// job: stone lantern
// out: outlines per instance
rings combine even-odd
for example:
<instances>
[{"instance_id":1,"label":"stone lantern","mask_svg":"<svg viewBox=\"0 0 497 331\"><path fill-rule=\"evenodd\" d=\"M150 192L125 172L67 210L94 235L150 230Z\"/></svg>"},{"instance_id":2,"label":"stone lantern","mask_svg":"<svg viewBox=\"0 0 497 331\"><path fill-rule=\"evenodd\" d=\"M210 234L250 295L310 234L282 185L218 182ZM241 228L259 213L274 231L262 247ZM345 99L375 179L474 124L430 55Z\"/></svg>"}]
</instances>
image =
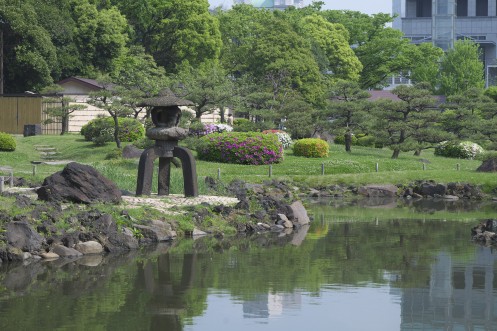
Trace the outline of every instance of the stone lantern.
<instances>
[{"instance_id":1,"label":"stone lantern","mask_svg":"<svg viewBox=\"0 0 497 331\"><path fill-rule=\"evenodd\" d=\"M193 105L193 102L176 97L168 88L160 92L158 96L143 100L139 105L153 107L151 111L151 117L155 127L148 129L145 135L150 139L155 141L155 146L147 149L142 153L139 162L136 195L151 195L151 190L154 165L154 160L159 157L158 188L158 195L168 195L170 186L170 168L173 157L179 158L182 164L184 184L185 196L190 197L198 196L198 188L195 159L189 149L178 146L178 141L185 138L188 134L188 130L177 126L181 116L181 111L180 106L186 106Z\"/></svg>"}]
</instances>

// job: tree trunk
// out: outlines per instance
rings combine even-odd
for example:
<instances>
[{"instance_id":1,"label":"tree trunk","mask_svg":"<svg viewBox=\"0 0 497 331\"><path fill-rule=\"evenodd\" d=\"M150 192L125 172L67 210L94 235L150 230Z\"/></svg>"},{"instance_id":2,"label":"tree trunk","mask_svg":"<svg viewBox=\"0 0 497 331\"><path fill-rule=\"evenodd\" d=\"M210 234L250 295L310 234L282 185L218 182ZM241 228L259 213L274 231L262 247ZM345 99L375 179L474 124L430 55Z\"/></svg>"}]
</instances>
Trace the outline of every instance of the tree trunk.
<instances>
[{"instance_id":1,"label":"tree trunk","mask_svg":"<svg viewBox=\"0 0 497 331\"><path fill-rule=\"evenodd\" d=\"M394 148L393 153L391 158L393 159L397 159L400 153L400 149L395 149Z\"/></svg>"},{"instance_id":2,"label":"tree trunk","mask_svg":"<svg viewBox=\"0 0 497 331\"><path fill-rule=\"evenodd\" d=\"M346 132L344 136L345 140L345 148L346 152L351 152L352 136L351 132Z\"/></svg>"},{"instance_id":3,"label":"tree trunk","mask_svg":"<svg viewBox=\"0 0 497 331\"><path fill-rule=\"evenodd\" d=\"M118 119L117 115L115 116L113 116L114 122L114 139L116 143L117 148L121 149L121 142L119 138L119 126Z\"/></svg>"}]
</instances>

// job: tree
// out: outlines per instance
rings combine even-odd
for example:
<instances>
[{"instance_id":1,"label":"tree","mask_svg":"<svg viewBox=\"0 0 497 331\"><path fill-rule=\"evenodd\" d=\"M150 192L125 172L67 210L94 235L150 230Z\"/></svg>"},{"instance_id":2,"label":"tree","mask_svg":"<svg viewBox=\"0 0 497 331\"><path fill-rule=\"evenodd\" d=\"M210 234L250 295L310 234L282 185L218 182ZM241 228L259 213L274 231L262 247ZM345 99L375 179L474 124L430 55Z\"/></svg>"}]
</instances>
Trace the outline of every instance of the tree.
<instances>
[{"instance_id":1,"label":"tree","mask_svg":"<svg viewBox=\"0 0 497 331\"><path fill-rule=\"evenodd\" d=\"M184 67L175 78L176 83L173 89L178 95L195 103L195 114L198 119L205 113L212 112L215 108L223 109L233 95L233 85L231 81L227 76L223 68L219 65L217 61L211 61L202 63L198 68L188 67Z\"/></svg>"},{"instance_id":2,"label":"tree","mask_svg":"<svg viewBox=\"0 0 497 331\"><path fill-rule=\"evenodd\" d=\"M384 100L376 101L374 130L377 140L385 146L389 146L393 150L392 159L397 159L401 151L406 151L419 149L419 142L433 142L437 140L436 137L430 135L433 131L424 131L423 136L418 132L421 127L426 127L436 122L436 114L432 107L434 107L434 100L429 91L421 87L400 85L392 91L401 101Z\"/></svg>"},{"instance_id":3,"label":"tree","mask_svg":"<svg viewBox=\"0 0 497 331\"><path fill-rule=\"evenodd\" d=\"M57 60L56 50L48 32L41 26L36 12L36 8L29 2L22 2L10 0L6 0L0 8L0 26L3 36L3 66L4 92L15 93L23 92L27 90L36 90L53 82L51 74L56 66Z\"/></svg>"},{"instance_id":4,"label":"tree","mask_svg":"<svg viewBox=\"0 0 497 331\"><path fill-rule=\"evenodd\" d=\"M208 9L209 5L207 0L171 0L169 1L161 1L156 4L158 6L154 10L158 15L156 24L150 45L147 51L151 53L158 64L165 67L168 73L175 73L179 71L182 65L196 67L203 62L219 58L222 42L217 18L210 14Z\"/></svg>"},{"instance_id":5,"label":"tree","mask_svg":"<svg viewBox=\"0 0 497 331\"><path fill-rule=\"evenodd\" d=\"M114 130L113 135L117 148L121 148L121 142L119 136L119 118L128 116L133 113L133 109L130 104L126 104L121 96L126 93L126 89L115 85L109 76L103 76L98 79L99 84L103 87L101 90L92 92L90 94L90 98L88 103L102 109L106 110L113 119L114 123Z\"/></svg>"},{"instance_id":6,"label":"tree","mask_svg":"<svg viewBox=\"0 0 497 331\"><path fill-rule=\"evenodd\" d=\"M361 89L358 83L343 80L339 80L334 84L330 93L330 99L328 116L331 120L331 128L337 130L337 132L343 133L345 138L345 149L347 152L351 152L351 148L352 136L355 130L362 129L362 133L366 131L366 124L369 118L367 110L369 103L366 103L366 99L369 98L369 93Z\"/></svg>"},{"instance_id":7,"label":"tree","mask_svg":"<svg viewBox=\"0 0 497 331\"><path fill-rule=\"evenodd\" d=\"M485 84L484 77L484 66L480 59L481 51L476 43L470 40L459 40L454 43L454 48L447 51L446 55L442 58L440 66L440 92L448 96L461 93L471 88L476 88L483 89Z\"/></svg>"},{"instance_id":8,"label":"tree","mask_svg":"<svg viewBox=\"0 0 497 331\"><path fill-rule=\"evenodd\" d=\"M125 50L126 43L128 39L127 32L128 27L126 19L117 8L103 9L99 11L95 5L86 0L72 0L72 16L76 26L74 32L74 40L82 63L81 74L94 77L101 73L110 73L113 69L113 61L120 56Z\"/></svg>"},{"instance_id":9,"label":"tree","mask_svg":"<svg viewBox=\"0 0 497 331\"><path fill-rule=\"evenodd\" d=\"M425 83L429 84L429 88L434 94L439 87L440 61L444 55L444 53L442 49L433 45L432 43L423 43L411 49L411 55L408 57L411 59L411 63L409 67L410 77L415 83Z\"/></svg>"},{"instance_id":10,"label":"tree","mask_svg":"<svg viewBox=\"0 0 497 331\"><path fill-rule=\"evenodd\" d=\"M322 52L326 59L327 65L324 69L327 73L331 72L334 78L357 81L363 66L348 43L348 32L342 24L330 23L321 16L317 15L305 16L301 21L301 28L305 37L310 39L318 49L318 54Z\"/></svg>"},{"instance_id":11,"label":"tree","mask_svg":"<svg viewBox=\"0 0 497 331\"><path fill-rule=\"evenodd\" d=\"M112 76L117 85L124 87L126 92L121 97L123 102L133 108L134 118L138 117L145 107L136 106L145 98L149 98L158 94L164 88L168 85L168 81L164 68L157 65L152 56L145 53L143 48L139 46L131 46L128 50L115 60L114 66L115 66ZM149 113L145 116L149 118Z\"/></svg>"}]
</instances>

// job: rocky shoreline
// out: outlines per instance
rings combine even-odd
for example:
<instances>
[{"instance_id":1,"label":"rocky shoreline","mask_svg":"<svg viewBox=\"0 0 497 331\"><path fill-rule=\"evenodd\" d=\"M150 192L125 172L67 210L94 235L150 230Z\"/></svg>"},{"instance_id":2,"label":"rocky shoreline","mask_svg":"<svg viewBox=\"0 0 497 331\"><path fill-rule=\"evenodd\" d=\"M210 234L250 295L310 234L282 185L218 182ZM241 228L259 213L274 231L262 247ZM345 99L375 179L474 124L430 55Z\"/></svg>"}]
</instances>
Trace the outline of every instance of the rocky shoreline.
<instances>
[{"instance_id":1,"label":"rocky shoreline","mask_svg":"<svg viewBox=\"0 0 497 331\"><path fill-rule=\"evenodd\" d=\"M430 181L420 181L407 185L367 185L358 187L335 185L309 188L274 180L258 184L252 184L237 180L226 185L207 176L206 183L210 192L223 192L224 196L215 195L187 198L173 195L166 197L136 197L128 193L119 191L112 183L87 166L73 164L67 166L64 170L47 178L41 187L29 190L13 190L2 194L14 198L17 209L30 211L23 213L0 213L0 219L5 226L0 233L0 263L31 260L52 259L128 251L155 243L172 241L179 237L208 235L225 236L224 232L212 225L214 219L220 221L234 233L245 234L275 232L282 236L293 235L309 225L311 220L302 201L315 198L337 198L356 197L416 200L422 199L465 200L479 200L493 198L484 194L478 186L458 183L441 184ZM158 211L161 216L138 220L129 215L132 208L145 207ZM119 203L119 212L117 216L94 207L95 202ZM188 229L182 229L178 221L181 217L190 219L193 226Z\"/></svg>"}]
</instances>

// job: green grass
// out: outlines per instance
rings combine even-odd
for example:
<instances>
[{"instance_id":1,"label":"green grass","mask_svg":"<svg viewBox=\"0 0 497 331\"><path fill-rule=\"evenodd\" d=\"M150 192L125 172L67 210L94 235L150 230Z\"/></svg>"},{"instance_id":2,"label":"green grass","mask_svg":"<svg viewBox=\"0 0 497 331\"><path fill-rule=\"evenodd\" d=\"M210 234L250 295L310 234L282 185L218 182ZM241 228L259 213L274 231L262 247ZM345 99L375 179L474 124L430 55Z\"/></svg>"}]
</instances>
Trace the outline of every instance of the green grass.
<instances>
[{"instance_id":1,"label":"green grass","mask_svg":"<svg viewBox=\"0 0 497 331\"><path fill-rule=\"evenodd\" d=\"M497 175L489 173L479 173L475 171L482 161L454 159L435 156L431 150L424 151L420 157L413 156L412 152L402 153L398 159L391 159L391 151L387 149L378 149L353 146L352 153L345 153L343 145L331 145L329 157L320 159L297 157L290 150L286 150L283 162L272 165L272 178L292 180L299 183L317 187L338 184L357 184L380 183L405 184L417 180L432 180L443 183L454 182L465 182L481 185L488 192L497 187ZM58 159L70 160L94 166L105 176L114 181L120 188L135 191L138 160L105 160L106 155L115 148L115 144L110 143L102 147L95 146L91 143L84 141L82 136L74 134L61 136L48 136L16 137L17 149L13 152L0 152L0 166L10 166L14 168L15 175L40 181L49 175L62 169L64 165L37 165L37 176L32 176L33 168L31 161L40 160L39 153L35 151L34 144L52 145L58 149ZM203 180L207 175L217 179L219 172L222 181L227 183L234 179L239 179L249 182L260 183L269 178L269 166L237 165L213 162L197 161L197 171L201 193L205 191ZM173 169L172 174L171 193L182 193L182 175L180 169ZM323 165L325 174L321 175ZM378 172L375 171L378 163Z\"/></svg>"}]
</instances>

